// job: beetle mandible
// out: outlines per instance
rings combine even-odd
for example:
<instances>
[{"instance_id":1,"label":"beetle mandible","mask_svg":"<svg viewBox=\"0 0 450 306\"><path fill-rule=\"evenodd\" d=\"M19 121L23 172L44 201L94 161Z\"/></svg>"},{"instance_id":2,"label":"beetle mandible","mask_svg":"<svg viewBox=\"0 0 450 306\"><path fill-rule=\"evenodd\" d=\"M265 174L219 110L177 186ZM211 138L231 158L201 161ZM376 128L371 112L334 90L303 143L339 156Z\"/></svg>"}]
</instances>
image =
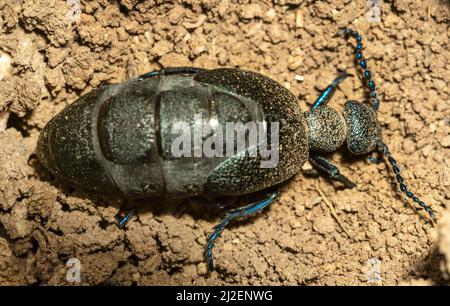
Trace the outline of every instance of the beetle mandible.
<instances>
[{"instance_id":1,"label":"beetle mandible","mask_svg":"<svg viewBox=\"0 0 450 306\"><path fill-rule=\"evenodd\" d=\"M365 84L370 91L372 106L355 101L346 101L343 115L326 105L339 84L349 75L345 72L341 73L321 94L313 104L310 110L304 113L300 111L297 98L288 90L273 80L258 73L229 68L207 69L182 67L165 69L148 73L124 83L105 86L90 92L67 107L50 121L42 131L38 140L37 155L42 164L59 179L75 186L98 192L130 198L143 198L159 196L184 198L194 196L238 196L267 189L285 181L300 171L303 164L308 160L319 170L348 188L357 186L342 174L339 169L320 154L334 151L346 143L348 150L357 155L379 152L386 157L395 175L401 191L429 213L431 219L435 219L433 211L407 188L396 161L382 140L377 115L379 104L374 82L362 53L362 38L357 32L349 29L341 29L338 34L356 38L355 56L364 73ZM272 168L260 167L261 156L251 157L250 153L261 145L259 139L255 146L248 145L232 156L204 158L192 157L173 157L171 147L175 139L171 129L175 122L188 122L188 129L195 129L198 124L212 120L221 127L227 122L250 122L279 123L279 138L277 146L279 157L277 166ZM263 200L238 208L230 210L209 236L205 250L208 270L213 268L212 249L220 234L231 220L253 214L265 208L275 200L278 191L270 191ZM121 227L131 217L131 211L119 221ZM200 119L193 120L193 114L201 114Z\"/></svg>"}]
</instances>

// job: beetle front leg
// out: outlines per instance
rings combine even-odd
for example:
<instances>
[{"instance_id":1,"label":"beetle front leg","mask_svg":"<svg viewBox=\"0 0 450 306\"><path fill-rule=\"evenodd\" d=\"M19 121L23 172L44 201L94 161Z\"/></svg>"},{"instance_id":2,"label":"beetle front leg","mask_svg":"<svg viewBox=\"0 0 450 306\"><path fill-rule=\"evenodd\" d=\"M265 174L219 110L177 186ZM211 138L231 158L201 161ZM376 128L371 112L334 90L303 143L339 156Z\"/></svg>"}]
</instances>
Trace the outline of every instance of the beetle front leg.
<instances>
[{"instance_id":1,"label":"beetle front leg","mask_svg":"<svg viewBox=\"0 0 450 306\"><path fill-rule=\"evenodd\" d=\"M323 105L327 104L333 95L338 85L347 77L352 75L344 71L323 91L313 104L310 109L312 110L315 109L321 105Z\"/></svg>"},{"instance_id":2,"label":"beetle front leg","mask_svg":"<svg viewBox=\"0 0 450 306\"><path fill-rule=\"evenodd\" d=\"M328 174L329 178L333 180L341 182L346 188L352 188L356 187L356 184L340 173L340 171L338 167L333 164L327 159L319 155L311 155L309 159L313 166L325 173Z\"/></svg>"},{"instance_id":3,"label":"beetle front leg","mask_svg":"<svg viewBox=\"0 0 450 306\"><path fill-rule=\"evenodd\" d=\"M260 211L272 203L280 192L276 191L275 192L269 193L265 199L248 205L240 208L229 210L226 215L221 221L221 222L213 227L214 231L209 235L207 240L207 244L205 248L205 255L207 263L208 275L213 269L213 263L212 250L217 240L220 236L223 231L230 221L234 219L248 216L256 213Z\"/></svg>"}]
</instances>

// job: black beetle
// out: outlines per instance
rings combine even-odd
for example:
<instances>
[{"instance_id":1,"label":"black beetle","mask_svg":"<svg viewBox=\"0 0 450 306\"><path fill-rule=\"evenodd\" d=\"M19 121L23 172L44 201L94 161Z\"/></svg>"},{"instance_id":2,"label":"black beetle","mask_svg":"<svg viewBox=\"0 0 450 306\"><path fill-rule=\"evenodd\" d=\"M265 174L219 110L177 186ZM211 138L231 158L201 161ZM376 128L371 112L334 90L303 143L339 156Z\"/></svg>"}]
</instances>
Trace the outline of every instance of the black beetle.
<instances>
[{"instance_id":1,"label":"black beetle","mask_svg":"<svg viewBox=\"0 0 450 306\"><path fill-rule=\"evenodd\" d=\"M434 215L431 209L407 189L395 160L381 139L380 127L377 119L378 101L371 75L362 56L361 36L355 31L344 29L338 33L356 37L355 55L361 66L373 99L372 106L350 100L345 103L343 116L326 105L338 85L348 74L342 73L319 97L308 112L302 113L298 105L298 100L292 93L275 81L258 73L229 68L207 69L181 67L165 69L149 73L121 84L110 85L94 90L67 107L50 121L40 134L37 150L38 158L56 177L73 185L98 192L135 198L142 198L158 196L175 197L206 196L237 196L252 193L272 187L287 180L299 171L304 163L308 160L332 179L342 182L349 189L356 185L340 173L339 169L319 154L334 151L345 142L349 151L354 154L366 154L377 150L388 158L401 190L427 211L434 220ZM187 122L187 128L194 130L197 124L212 120L222 127L227 122L252 122L277 123L279 136L276 146L278 161L277 167L261 167L262 156L258 155L251 157L249 153L262 145L260 140L252 146L248 145L233 155L207 158L189 157L174 158L171 149L175 138L170 128L177 122ZM212 270L212 249L215 242L230 220L257 212L273 202L278 192L269 192L264 200L231 210L217 226L209 237L205 252L209 270ZM129 219L129 214L119 222L121 226ZM194 113L203 115L197 120L193 119Z\"/></svg>"}]
</instances>

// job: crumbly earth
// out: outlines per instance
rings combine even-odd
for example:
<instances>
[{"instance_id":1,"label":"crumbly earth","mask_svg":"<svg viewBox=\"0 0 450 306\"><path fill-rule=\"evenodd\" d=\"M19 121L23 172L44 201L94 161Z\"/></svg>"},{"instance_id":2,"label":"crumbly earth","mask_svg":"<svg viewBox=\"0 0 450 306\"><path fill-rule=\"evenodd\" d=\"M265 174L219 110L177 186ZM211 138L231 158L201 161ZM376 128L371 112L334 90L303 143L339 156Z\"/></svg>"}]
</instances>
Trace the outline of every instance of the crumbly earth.
<instances>
[{"instance_id":1,"label":"crumbly earth","mask_svg":"<svg viewBox=\"0 0 450 306\"><path fill-rule=\"evenodd\" d=\"M71 258L77 258L81 266L80 284L168 285L183 284L217 284L350 285L441 284L449 281L450 193L450 104L449 1L422 1L391 0L381 2L381 22L368 22L366 1L251 0L93 1L68 1L56 0L16 1L0 0L0 53L11 57L12 71L0 76L0 113L11 113L6 130L0 132L0 284L70 285ZM344 149L329 156L356 185L356 189L346 190L322 177L308 177L300 173L282 186L280 198L260 215L231 224L224 232L214 250L216 269L209 278L205 277L206 268L202 254L207 235L220 218L222 212L197 199L173 202L152 199L141 201L140 211L123 230L118 227L115 217L124 202L120 200L96 200L81 191L63 186L41 167L34 153L39 133L50 118L81 95L103 84L121 82L134 76L166 66L238 67L261 72L283 84L299 98L300 107L305 111L325 87L345 68L354 75L340 85L331 103L340 111L346 99L365 101L367 93L354 63L353 48L342 38L332 35L344 25L356 29L364 36L364 53L378 89L381 104L379 114L383 137L402 168L402 173L410 187L438 213L439 225L435 227L401 195L385 163L371 165L362 157L353 157ZM316 183L333 204L341 227L317 192Z\"/></svg>"}]
</instances>

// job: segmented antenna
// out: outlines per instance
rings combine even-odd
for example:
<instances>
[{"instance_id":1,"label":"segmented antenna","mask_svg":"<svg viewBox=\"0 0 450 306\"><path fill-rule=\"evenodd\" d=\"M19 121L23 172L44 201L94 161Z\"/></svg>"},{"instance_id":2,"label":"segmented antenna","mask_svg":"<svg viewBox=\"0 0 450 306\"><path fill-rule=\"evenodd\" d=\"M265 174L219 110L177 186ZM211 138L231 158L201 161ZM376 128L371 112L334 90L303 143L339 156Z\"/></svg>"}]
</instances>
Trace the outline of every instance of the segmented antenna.
<instances>
[{"instance_id":1,"label":"segmented antenna","mask_svg":"<svg viewBox=\"0 0 450 306\"><path fill-rule=\"evenodd\" d=\"M432 209L417 197L414 193L409 190L404 182L404 179L400 173L400 169L396 161L393 157L388 148L387 145L381 142L378 147L378 149L388 160L394 173L395 173L397 182L401 191L409 198L415 203L422 207L429 215L433 221L436 221L436 217Z\"/></svg>"},{"instance_id":2,"label":"segmented antenna","mask_svg":"<svg viewBox=\"0 0 450 306\"><path fill-rule=\"evenodd\" d=\"M372 77L370 70L367 68L367 64L362 54L363 45L362 44L362 38L360 34L356 31L346 28L337 31L336 35L344 35L345 37L352 36L356 39L357 44L355 48L355 56L357 61L360 65L364 72L364 76L366 81L366 85L371 92L370 94L372 98L372 103L374 111L378 111L379 105L379 101L377 96L375 84L373 80L371 79Z\"/></svg>"},{"instance_id":3,"label":"segmented antenna","mask_svg":"<svg viewBox=\"0 0 450 306\"><path fill-rule=\"evenodd\" d=\"M364 76L366 80L366 85L371 92L372 101L373 109L378 112L379 103L374 82L371 78L371 72L367 68L367 64L362 54L362 38L360 34L356 31L346 28L344 28L337 32L336 35L343 35L346 37L353 36L356 40L357 44L355 48L355 53L356 59L364 71ZM429 215L433 221L436 221L436 217L432 209L421 200L415 194L409 190L404 182L404 178L400 173L400 169L396 161L393 157L386 144L380 141L377 148L379 152L383 154L387 158L394 173L395 173L397 182L401 191L409 198L415 203L424 209Z\"/></svg>"}]
</instances>

